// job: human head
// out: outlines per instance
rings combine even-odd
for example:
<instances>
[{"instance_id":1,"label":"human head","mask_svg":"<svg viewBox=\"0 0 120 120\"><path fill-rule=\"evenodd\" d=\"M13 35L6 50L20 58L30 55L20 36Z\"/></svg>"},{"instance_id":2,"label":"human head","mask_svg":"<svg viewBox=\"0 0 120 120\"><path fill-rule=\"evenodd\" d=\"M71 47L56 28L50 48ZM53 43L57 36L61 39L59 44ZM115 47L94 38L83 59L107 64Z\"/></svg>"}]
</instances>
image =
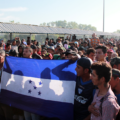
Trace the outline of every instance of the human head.
<instances>
[{"instance_id":1,"label":"human head","mask_svg":"<svg viewBox=\"0 0 120 120\"><path fill-rule=\"evenodd\" d=\"M116 58L112 58L110 62L110 63L112 67L112 68L116 68L116 69L120 70L120 57L114 57Z\"/></svg>"},{"instance_id":2,"label":"human head","mask_svg":"<svg viewBox=\"0 0 120 120\"><path fill-rule=\"evenodd\" d=\"M16 45L16 40L15 39L12 41L12 45Z\"/></svg>"},{"instance_id":3,"label":"human head","mask_svg":"<svg viewBox=\"0 0 120 120\"><path fill-rule=\"evenodd\" d=\"M30 38L28 37L27 41L27 45L30 45Z\"/></svg>"},{"instance_id":4,"label":"human head","mask_svg":"<svg viewBox=\"0 0 120 120\"><path fill-rule=\"evenodd\" d=\"M112 76L112 68L108 63L104 62L97 62L93 63L91 67L92 71L91 79L92 79L93 84L97 86L102 86L100 85L104 86L103 85L105 86L110 80Z\"/></svg>"},{"instance_id":5,"label":"human head","mask_svg":"<svg viewBox=\"0 0 120 120\"><path fill-rule=\"evenodd\" d=\"M23 57L26 58L31 58L32 56L33 51L32 48L28 47L25 47L23 53Z\"/></svg>"},{"instance_id":6,"label":"human head","mask_svg":"<svg viewBox=\"0 0 120 120\"><path fill-rule=\"evenodd\" d=\"M110 81L110 82L111 87L114 91L118 85L119 87L120 81L120 70L116 69L112 69L112 77Z\"/></svg>"},{"instance_id":7,"label":"human head","mask_svg":"<svg viewBox=\"0 0 120 120\"><path fill-rule=\"evenodd\" d=\"M107 47L103 45L100 45L95 48L96 52L96 60L99 61L104 61L106 56L107 51Z\"/></svg>"},{"instance_id":8,"label":"human head","mask_svg":"<svg viewBox=\"0 0 120 120\"><path fill-rule=\"evenodd\" d=\"M95 59L95 49L93 48L89 48L86 53L88 58L90 58L93 62Z\"/></svg>"},{"instance_id":9,"label":"human head","mask_svg":"<svg viewBox=\"0 0 120 120\"><path fill-rule=\"evenodd\" d=\"M43 49L42 48L41 55L48 53L47 52L47 50Z\"/></svg>"},{"instance_id":10,"label":"human head","mask_svg":"<svg viewBox=\"0 0 120 120\"><path fill-rule=\"evenodd\" d=\"M94 34L93 32L92 37L95 38L96 36L95 32Z\"/></svg>"},{"instance_id":11,"label":"human head","mask_svg":"<svg viewBox=\"0 0 120 120\"><path fill-rule=\"evenodd\" d=\"M4 44L0 43L0 49L4 50L3 49L3 45Z\"/></svg>"},{"instance_id":12,"label":"human head","mask_svg":"<svg viewBox=\"0 0 120 120\"><path fill-rule=\"evenodd\" d=\"M53 58L52 54L51 53L47 53L42 55L43 59L45 59L52 60Z\"/></svg>"},{"instance_id":13,"label":"human head","mask_svg":"<svg viewBox=\"0 0 120 120\"><path fill-rule=\"evenodd\" d=\"M109 45L109 49L112 49L113 48L113 44L114 43L110 42L107 44Z\"/></svg>"},{"instance_id":14,"label":"human head","mask_svg":"<svg viewBox=\"0 0 120 120\"><path fill-rule=\"evenodd\" d=\"M61 40L60 38L56 40L58 41L56 42L61 43L62 39Z\"/></svg>"},{"instance_id":15,"label":"human head","mask_svg":"<svg viewBox=\"0 0 120 120\"><path fill-rule=\"evenodd\" d=\"M85 41L84 40L83 46L86 47L88 46L88 43Z\"/></svg>"},{"instance_id":16,"label":"human head","mask_svg":"<svg viewBox=\"0 0 120 120\"><path fill-rule=\"evenodd\" d=\"M37 45L37 40L34 40L33 44L36 45Z\"/></svg>"},{"instance_id":17,"label":"human head","mask_svg":"<svg viewBox=\"0 0 120 120\"><path fill-rule=\"evenodd\" d=\"M67 51L66 50L64 47L60 47L59 50L60 55L61 54Z\"/></svg>"},{"instance_id":18,"label":"human head","mask_svg":"<svg viewBox=\"0 0 120 120\"><path fill-rule=\"evenodd\" d=\"M9 50L7 51L11 50L11 45L12 44L8 43L6 45L6 50Z\"/></svg>"},{"instance_id":19,"label":"human head","mask_svg":"<svg viewBox=\"0 0 120 120\"><path fill-rule=\"evenodd\" d=\"M22 45L21 44L18 48L18 52L21 53L23 53L24 46Z\"/></svg>"},{"instance_id":20,"label":"human head","mask_svg":"<svg viewBox=\"0 0 120 120\"><path fill-rule=\"evenodd\" d=\"M54 54L54 47L51 46L47 48L47 52L53 54Z\"/></svg>"},{"instance_id":21,"label":"human head","mask_svg":"<svg viewBox=\"0 0 120 120\"><path fill-rule=\"evenodd\" d=\"M118 53L114 52L113 52L111 56L111 58L113 58L118 57Z\"/></svg>"},{"instance_id":22,"label":"human head","mask_svg":"<svg viewBox=\"0 0 120 120\"><path fill-rule=\"evenodd\" d=\"M80 58L77 62L77 67L75 69L77 73L77 76L81 77L86 75L90 75L91 69L90 68L93 62L92 61L92 60L86 57L84 57Z\"/></svg>"},{"instance_id":23,"label":"human head","mask_svg":"<svg viewBox=\"0 0 120 120\"><path fill-rule=\"evenodd\" d=\"M111 59L113 51L114 50L111 49L107 50L107 54L108 58L110 58Z\"/></svg>"},{"instance_id":24,"label":"human head","mask_svg":"<svg viewBox=\"0 0 120 120\"><path fill-rule=\"evenodd\" d=\"M16 50L11 49L9 53L9 56L17 57L18 53L17 54Z\"/></svg>"},{"instance_id":25,"label":"human head","mask_svg":"<svg viewBox=\"0 0 120 120\"><path fill-rule=\"evenodd\" d=\"M32 46L33 52L34 53L38 52L37 51L37 46L35 44Z\"/></svg>"},{"instance_id":26,"label":"human head","mask_svg":"<svg viewBox=\"0 0 120 120\"><path fill-rule=\"evenodd\" d=\"M5 51L0 49L0 64L3 64L5 59Z\"/></svg>"},{"instance_id":27,"label":"human head","mask_svg":"<svg viewBox=\"0 0 120 120\"><path fill-rule=\"evenodd\" d=\"M82 45L78 50L82 51L83 53L84 55L85 53L86 52L84 47Z\"/></svg>"},{"instance_id":28,"label":"human head","mask_svg":"<svg viewBox=\"0 0 120 120\"><path fill-rule=\"evenodd\" d=\"M40 51L41 53L41 46L37 46L37 51L39 52Z\"/></svg>"},{"instance_id":29,"label":"human head","mask_svg":"<svg viewBox=\"0 0 120 120\"><path fill-rule=\"evenodd\" d=\"M70 59L75 56L77 56L77 53L74 51L70 49L68 49L65 53L66 57L65 55L66 59Z\"/></svg>"}]
</instances>

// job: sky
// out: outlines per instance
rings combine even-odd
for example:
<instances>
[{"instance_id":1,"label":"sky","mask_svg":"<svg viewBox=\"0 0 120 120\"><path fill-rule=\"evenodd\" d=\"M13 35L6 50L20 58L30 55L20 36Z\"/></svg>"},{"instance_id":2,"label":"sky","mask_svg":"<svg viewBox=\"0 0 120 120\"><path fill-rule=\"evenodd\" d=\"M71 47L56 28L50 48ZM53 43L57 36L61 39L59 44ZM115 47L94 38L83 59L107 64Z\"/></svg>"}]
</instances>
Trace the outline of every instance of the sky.
<instances>
[{"instance_id":1,"label":"sky","mask_svg":"<svg viewBox=\"0 0 120 120\"><path fill-rule=\"evenodd\" d=\"M19 22L22 24L29 24L40 25L40 23L47 22L45 23L49 22L61 20L65 20L68 22L74 21L78 23L79 24L85 24L89 25L89 24L96 27L98 31L102 31L103 29L103 0L0 0L0 22L8 22L14 20L15 22ZM105 0L105 32L113 32L118 30L119 28L120 30L120 0Z\"/></svg>"}]
</instances>

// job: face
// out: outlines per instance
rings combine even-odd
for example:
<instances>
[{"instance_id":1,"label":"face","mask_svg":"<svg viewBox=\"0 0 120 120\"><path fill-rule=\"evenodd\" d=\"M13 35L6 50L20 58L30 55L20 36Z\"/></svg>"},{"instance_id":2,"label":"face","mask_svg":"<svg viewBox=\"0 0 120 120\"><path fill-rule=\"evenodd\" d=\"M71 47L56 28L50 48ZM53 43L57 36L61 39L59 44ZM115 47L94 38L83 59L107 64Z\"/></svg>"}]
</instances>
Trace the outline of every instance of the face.
<instances>
[{"instance_id":1,"label":"face","mask_svg":"<svg viewBox=\"0 0 120 120\"><path fill-rule=\"evenodd\" d=\"M61 48L58 52L61 54L64 52Z\"/></svg>"},{"instance_id":2,"label":"face","mask_svg":"<svg viewBox=\"0 0 120 120\"><path fill-rule=\"evenodd\" d=\"M35 46L37 43L37 41L34 41Z\"/></svg>"},{"instance_id":3,"label":"face","mask_svg":"<svg viewBox=\"0 0 120 120\"><path fill-rule=\"evenodd\" d=\"M42 51L41 54L42 55L48 53L46 51Z\"/></svg>"},{"instance_id":4,"label":"face","mask_svg":"<svg viewBox=\"0 0 120 120\"><path fill-rule=\"evenodd\" d=\"M12 41L14 42L11 44L16 45L16 41Z\"/></svg>"},{"instance_id":5,"label":"face","mask_svg":"<svg viewBox=\"0 0 120 120\"><path fill-rule=\"evenodd\" d=\"M93 62L95 59L95 53L92 53L92 51L88 56Z\"/></svg>"},{"instance_id":6,"label":"face","mask_svg":"<svg viewBox=\"0 0 120 120\"><path fill-rule=\"evenodd\" d=\"M119 70L120 70L120 64L116 65L113 65L113 68L115 68Z\"/></svg>"},{"instance_id":7,"label":"face","mask_svg":"<svg viewBox=\"0 0 120 120\"><path fill-rule=\"evenodd\" d=\"M27 45L30 45L30 40L27 40Z\"/></svg>"},{"instance_id":8,"label":"face","mask_svg":"<svg viewBox=\"0 0 120 120\"><path fill-rule=\"evenodd\" d=\"M73 54L68 54L67 57L67 59L71 59L73 55L74 56Z\"/></svg>"},{"instance_id":9,"label":"face","mask_svg":"<svg viewBox=\"0 0 120 120\"><path fill-rule=\"evenodd\" d=\"M96 35L94 34L92 34L92 36L94 39Z\"/></svg>"},{"instance_id":10,"label":"face","mask_svg":"<svg viewBox=\"0 0 120 120\"><path fill-rule=\"evenodd\" d=\"M22 53L23 51L22 47L19 47L19 53Z\"/></svg>"},{"instance_id":11,"label":"face","mask_svg":"<svg viewBox=\"0 0 120 120\"><path fill-rule=\"evenodd\" d=\"M84 72L84 71L83 67L82 67L78 65L77 65L75 69L77 73L77 76L82 76Z\"/></svg>"},{"instance_id":12,"label":"face","mask_svg":"<svg viewBox=\"0 0 120 120\"><path fill-rule=\"evenodd\" d=\"M47 56L43 56L43 59L49 60L50 58Z\"/></svg>"},{"instance_id":13,"label":"face","mask_svg":"<svg viewBox=\"0 0 120 120\"><path fill-rule=\"evenodd\" d=\"M9 51L10 49L11 51L11 45L9 45L6 49Z\"/></svg>"},{"instance_id":14,"label":"face","mask_svg":"<svg viewBox=\"0 0 120 120\"><path fill-rule=\"evenodd\" d=\"M111 58L112 54L112 52L107 52L108 59L109 58Z\"/></svg>"},{"instance_id":15,"label":"face","mask_svg":"<svg viewBox=\"0 0 120 120\"><path fill-rule=\"evenodd\" d=\"M29 50L30 49L24 49L23 53L23 57L26 58L30 58L32 54L31 53Z\"/></svg>"},{"instance_id":16,"label":"face","mask_svg":"<svg viewBox=\"0 0 120 120\"><path fill-rule=\"evenodd\" d=\"M96 52L96 60L99 61L103 61L105 57L105 55L102 50L103 49L97 49Z\"/></svg>"},{"instance_id":17,"label":"face","mask_svg":"<svg viewBox=\"0 0 120 120\"><path fill-rule=\"evenodd\" d=\"M87 45L87 43L84 43L83 46L86 47Z\"/></svg>"},{"instance_id":18,"label":"face","mask_svg":"<svg viewBox=\"0 0 120 120\"><path fill-rule=\"evenodd\" d=\"M38 52L41 51L41 48L38 48L37 50Z\"/></svg>"},{"instance_id":19,"label":"face","mask_svg":"<svg viewBox=\"0 0 120 120\"><path fill-rule=\"evenodd\" d=\"M5 56L4 56L0 54L0 64L4 63Z\"/></svg>"},{"instance_id":20,"label":"face","mask_svg":"<svg viewBox=\"0 0 120 120\"><path fill-rule=\"evenodd\" d=\"M51 49L48 49L47 52L53 54L55 52Z\"/></svg>"},{"instance_id":21,"label":"face","mask_svg":"<svg viewBox=\"0 0 120 120\"><path fill-rule=\"evenodd\" d=\"M97 75L95 70L92 70L91 78L93 83L93 85L98 86L102 84L101 80L98 79L98 75Z\"/></svg>"},{"instance_id":22,"label":"face","mask_svg":"<svg viewBox=\"0 0 120 120\"><path fill-rule=\"evenodd\" d=\"M117 79L114 79L113 75L110 81L111 88L114 90L116 88L117 84L118 84Z\"/></svg>"}]
</instances>

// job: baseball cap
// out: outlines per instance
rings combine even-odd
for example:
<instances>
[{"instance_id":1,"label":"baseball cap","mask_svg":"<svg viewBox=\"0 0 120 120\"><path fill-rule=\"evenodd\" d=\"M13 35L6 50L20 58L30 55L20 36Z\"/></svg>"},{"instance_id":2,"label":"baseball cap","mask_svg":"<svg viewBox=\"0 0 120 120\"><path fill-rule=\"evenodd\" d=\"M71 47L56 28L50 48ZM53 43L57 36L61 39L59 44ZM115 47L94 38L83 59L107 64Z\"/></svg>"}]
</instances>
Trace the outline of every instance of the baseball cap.
<instances>
[{"instance_id":1,"label":"baseball cap","mask_svg":"<svg viewBox=\"0 0 120 120\"><path fill-rule=\"evenodd\" d=\"M107 53L108 52L114 53L113 52L113 50L112 49L108 49Z\"/></svg>"},{"instance_id":2,"label":"baseball cap","mask_svg":"<svg viewBox=\"0 0 120 120\"><path fill-rule=\"evenodd\" d=\"M77 55L78 54L74 51L70 49L69 49L65 52L66 56L69 54Z\"/></svg>"},{"instance_id":3,"label":"baseball cap","mask_svg":"<svg viewBox=\"0 0 120 120\"><path fill-rule=\"evenodd\" d=\"M59 50L63 50L65 53L66 49L64 47L60 47Z\"/></svg>"},{"instance_id":4,"label":"baseball cap","mask_svg":"<svg viewBox=\"0 0 120 120\"><path fill-rule=\"evenodd\" d=\"M53 46L51 46L46 49L52 49L54 51L55 50Z\"/></svg>"},{"instance_id":5,"label":"baseball cap","mask_svg":"<svg viewBox=\"0 0 120 120\"><path fill-rule=\"evenodd\" d=\"M120 64L120 57L114 57L116 58L112 58L110 62L110 63L113 68L113 65L117 65Z\"/></svg>"},{"instance_id":6,"label":"baseball cap","mask_svg":"<svg viewBox=\"0 0 120 120\"><path fill-rule=\"evenodd\" d=\"M84 68L88 68L90 71L91 73L91 66L93 62L92 61L92 60L86 57L81 57L83 58L80 58L77 62L78 65Z\"/></svg>"}]
</instances>

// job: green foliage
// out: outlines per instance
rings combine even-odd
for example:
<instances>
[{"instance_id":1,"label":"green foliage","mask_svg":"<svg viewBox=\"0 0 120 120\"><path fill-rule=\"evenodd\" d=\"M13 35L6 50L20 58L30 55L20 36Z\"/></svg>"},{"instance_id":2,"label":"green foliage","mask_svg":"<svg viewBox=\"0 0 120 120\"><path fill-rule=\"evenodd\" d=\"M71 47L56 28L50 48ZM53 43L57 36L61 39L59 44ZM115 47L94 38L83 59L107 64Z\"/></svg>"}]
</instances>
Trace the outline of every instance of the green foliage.
<instances>
[{"instance_id":1,"label":"green foliage","mask_svg":"<svg viewBox=\"0 0 120 120\"><path fill-rule=\"evenodd\" d=\"M88 30L97 31L96 27L89 25L83 24L79 24L75 22L67 22L66 20L62 21L60 20L58 21L46 23L42 23L39 25L43 26L47 26L58 27L70 28L75 29Z\"/></svg>"},{"instance_id":2,"label":"green foliage","mask_svg":"<svg viewBox=\"0 0 120 120\"><path fill-rule=\"evenodd\" d=\"M120 30L118 30L113 33L120 33Z\"/></svg>"}]
</instances>

